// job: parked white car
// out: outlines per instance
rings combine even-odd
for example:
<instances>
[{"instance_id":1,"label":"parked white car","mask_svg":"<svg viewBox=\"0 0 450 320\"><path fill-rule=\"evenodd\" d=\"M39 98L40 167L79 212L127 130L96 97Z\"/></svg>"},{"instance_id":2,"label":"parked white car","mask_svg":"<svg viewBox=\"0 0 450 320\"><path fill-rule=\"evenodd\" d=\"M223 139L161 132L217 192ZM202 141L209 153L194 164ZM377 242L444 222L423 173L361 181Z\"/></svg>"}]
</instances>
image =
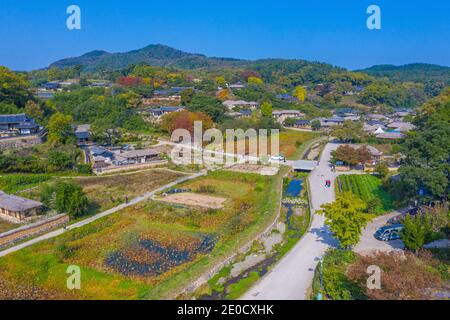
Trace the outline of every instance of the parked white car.
<instances>
[{"instance_id":1,"label":"parked white car","mask_svg":"<svg viewBox=\"0 0 450 320\"><path fill-rule=\"evenodd\" d=\"M277 156L273 156L269 159L272 161L280 161L285 162L286 160L286 159L283 155L279 155Z\"/></svg>"}]
</instances>

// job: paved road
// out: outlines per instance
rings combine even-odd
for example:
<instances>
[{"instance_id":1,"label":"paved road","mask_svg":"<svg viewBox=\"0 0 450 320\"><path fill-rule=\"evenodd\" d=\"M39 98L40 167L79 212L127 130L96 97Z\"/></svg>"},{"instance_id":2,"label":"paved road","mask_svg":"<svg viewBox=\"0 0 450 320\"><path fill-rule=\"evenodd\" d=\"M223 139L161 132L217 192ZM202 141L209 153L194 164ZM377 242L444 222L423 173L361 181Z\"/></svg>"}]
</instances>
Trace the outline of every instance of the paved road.
<instances>
[{"instance_id":1,"label":"paved road","mask_svg":"<svg viewBox=\"0 0 450 320\"><path fill-rule=\"evenodd\" d=\"M312 283L315 268L320 259L329 247L337 245L336 241L332 237L325 226L325 217L313 214L313 219L310 230L282 260L275 266L273 270L243 296L242 299L247 300L303 300L307 299L307 292ZM335 201L334 182L337 174L332 172L329 161L331 156L331 151L336 149L340 145L331 143L325 147L318 166L311 174L309 178L311 199L313 211L319 210L323 204ZM332 188L326 188L325 186L325 180L332 180Z\"/></svg>"},{"instance_id":2,"label":"paved road","mask_svg":"<svg viewBox=\"0 0 450 320\"><path fill-rule=\"evenodd\" d=\"M0 252L0 257L1 257L24 248L45 240L56 237L72 229L79 228L93 222L106 216L110 215L127 207L132 206L138 203L148 199L154 196L155 194L168 188L170 188L178 184L201 176L206 174L206 171L202 171L202 172L187 176L183 177L136 198L133 199L127 203L125 203L93 216L76 223L69 226L65 229L61 228L43 235Z\"/></svg>"},{"instance_id":3,"label":"paved road","mask_svg":"<svg viewBox=\"0 0 450 320\"><path fill-rule=\"evenodd\" d=\"M403 213L397 211L392 213L385 215L377 217L370 223L367 226L363 231L360 242L354 247L354 251L360 254L367 255L376 251L389 252L403 249L404 247L403 242L400 240L387 241L387 242L378 240L374 237L374 233L381 227L385 226L388 220L394 217L398 216Z\"/></svg>"}]
</instances>

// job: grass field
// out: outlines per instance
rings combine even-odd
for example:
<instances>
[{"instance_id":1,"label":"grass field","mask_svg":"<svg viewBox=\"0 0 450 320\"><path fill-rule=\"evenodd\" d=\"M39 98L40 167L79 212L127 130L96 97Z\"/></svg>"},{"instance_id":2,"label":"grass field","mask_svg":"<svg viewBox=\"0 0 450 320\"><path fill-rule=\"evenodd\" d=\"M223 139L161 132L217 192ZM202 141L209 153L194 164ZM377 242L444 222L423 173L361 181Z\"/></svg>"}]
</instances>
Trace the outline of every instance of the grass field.
<instances>
[{"instance_id":1,"label":"grass field","mask_svg":"<svg viewBox=\"0 0 450 320\"><path fill-rule=\"evenodd\" d=\"M0 233L2 233L10 230L20 226L9 222L2 219L0 219Z\"/></svg>"},{"instance_id":2,"label":"grass field","mask_svg":"<svg viewBox=\"0 0 450 320\"><path fill-rule=\"evenodd\" d=\"M161 169L150 169L150 170L107 176L94 176L84 177L62 178L62 180L75 182L81 186L86 193L90 203L89 215L106 210L125 202L127 197L130 200L178 178L182 177L182 173ZM43 183L40 187L21 194L21 196L32 198L39 201ZM49 183L52 183L57 180L53 180Z\"/></svg>"},{"instance_id":3,"label":"grass field","mask_svg":"<svg viewBox=\"0 0 450 320\"><path fill-rule=\"evenodd\" d=\"M16 193L20 191L25 190L37 186L42 183L48 181L52 179L52 175L40 174L8 174L0 176L0 190L1 190L7 193Z\"/></svg>"},{"instance_id":4,"label":"grass field","mask_svg":"<svg viewBox=\"0 0 450 320\"><path fill-rule=\"evenodd\" d=\"M336 187L336 191L339 195L340 192L351 192L353 193L367 203L376 198L380 199L381 205L376 209L376 213L381 214L394 209L392 196L384 190L382 186L382 181L378 177L371 175L342 175L338 177L338 181L342 190Z\"/></svg>"},{"instance_id":5,"label":"grass field","mask_svg":"<svg viewBox=\"0 0 450 320\"><path fill-rule=\"evenodd\" d=\"M264 177L259 175L222 171L216 171L176 187L190 189L194 192L226 198L225 207L219 210L199 209L148 201L126 209L53 239L35 245L4 257L0 258L0 299L160 299L170 297L221 260L235 251L271 222L276 213L282 176ZM78 265L81 269L81 290L69 291L66 287L68 265Z\"/></svg>"},{"instance_id":6,"label":"grass field","mask_svg":"<svg viewBox=\"0 0 450 320\"><path fill-rule=\"evenodd\" d=\"M309 141L316 138L321 134L313 132L306 132L291 130L287 130L280 132L279 142L280 140L280 153L284 155L287 159L292 160L297 160L300 156L303 150L303 146Z\"/></svg>"}]
</instances>

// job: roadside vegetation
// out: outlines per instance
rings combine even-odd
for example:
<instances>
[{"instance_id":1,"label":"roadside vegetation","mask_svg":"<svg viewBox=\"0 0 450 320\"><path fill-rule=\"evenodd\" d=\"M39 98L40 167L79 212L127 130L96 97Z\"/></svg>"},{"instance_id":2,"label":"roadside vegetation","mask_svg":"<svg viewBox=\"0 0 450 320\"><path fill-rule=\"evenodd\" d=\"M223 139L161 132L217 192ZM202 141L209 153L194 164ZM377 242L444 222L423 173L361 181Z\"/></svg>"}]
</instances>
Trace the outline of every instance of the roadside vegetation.
<instances>
[{"instance_id":1,"label":"roadside vegetation","mask_svg":"<svg viewBox=\"0 0 450 320\"><path fill-rule=\"evenodd\" d=\"M362 256L346 250L330 249L324 257L322 263L316 270L313 285L313 298L317 298L320 292L324 300L419 300L440 299L448 293L448 282L449 278L448 265L448 249L441 249L432 251L422 251L417 254L396 252L388 253L375 253L369 256ZM381 289L371 289L367 287L367 268L374 265L381 268Z\"/></svg>"}]
</instances>

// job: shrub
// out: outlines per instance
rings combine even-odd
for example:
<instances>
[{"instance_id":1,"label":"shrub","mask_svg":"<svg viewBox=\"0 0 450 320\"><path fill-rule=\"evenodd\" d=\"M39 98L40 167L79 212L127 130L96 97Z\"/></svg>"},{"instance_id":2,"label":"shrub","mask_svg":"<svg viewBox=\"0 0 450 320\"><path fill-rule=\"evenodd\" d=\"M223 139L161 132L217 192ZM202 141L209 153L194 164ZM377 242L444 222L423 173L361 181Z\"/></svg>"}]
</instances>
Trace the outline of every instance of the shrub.
<instances>
[{"instance_id":1,"label":"shrub","mask_svg":"<svg viewBox=\"0 0 450 320\"><path fill-rule=\"evenodd\" d=\"M212 194L216 192L216 188L212 185L200 185L202 186L198 187L196 191L199 193L203 193Z\"/></svg>"},{"instance_id":2,"label":"shrub","mask_svg":"<svg viewBox=\"0 0 450 320\"><path fill-rule=\"evenodd\" d=\"M61 213L65 212L73 218L77 218L87 213L89 204L88 200L85 194L80 186L76 184L67 182L59 182L52 186L45 186L41 194L41 200L47 207L52 208Z\"/></svg>"}]
</instances>

